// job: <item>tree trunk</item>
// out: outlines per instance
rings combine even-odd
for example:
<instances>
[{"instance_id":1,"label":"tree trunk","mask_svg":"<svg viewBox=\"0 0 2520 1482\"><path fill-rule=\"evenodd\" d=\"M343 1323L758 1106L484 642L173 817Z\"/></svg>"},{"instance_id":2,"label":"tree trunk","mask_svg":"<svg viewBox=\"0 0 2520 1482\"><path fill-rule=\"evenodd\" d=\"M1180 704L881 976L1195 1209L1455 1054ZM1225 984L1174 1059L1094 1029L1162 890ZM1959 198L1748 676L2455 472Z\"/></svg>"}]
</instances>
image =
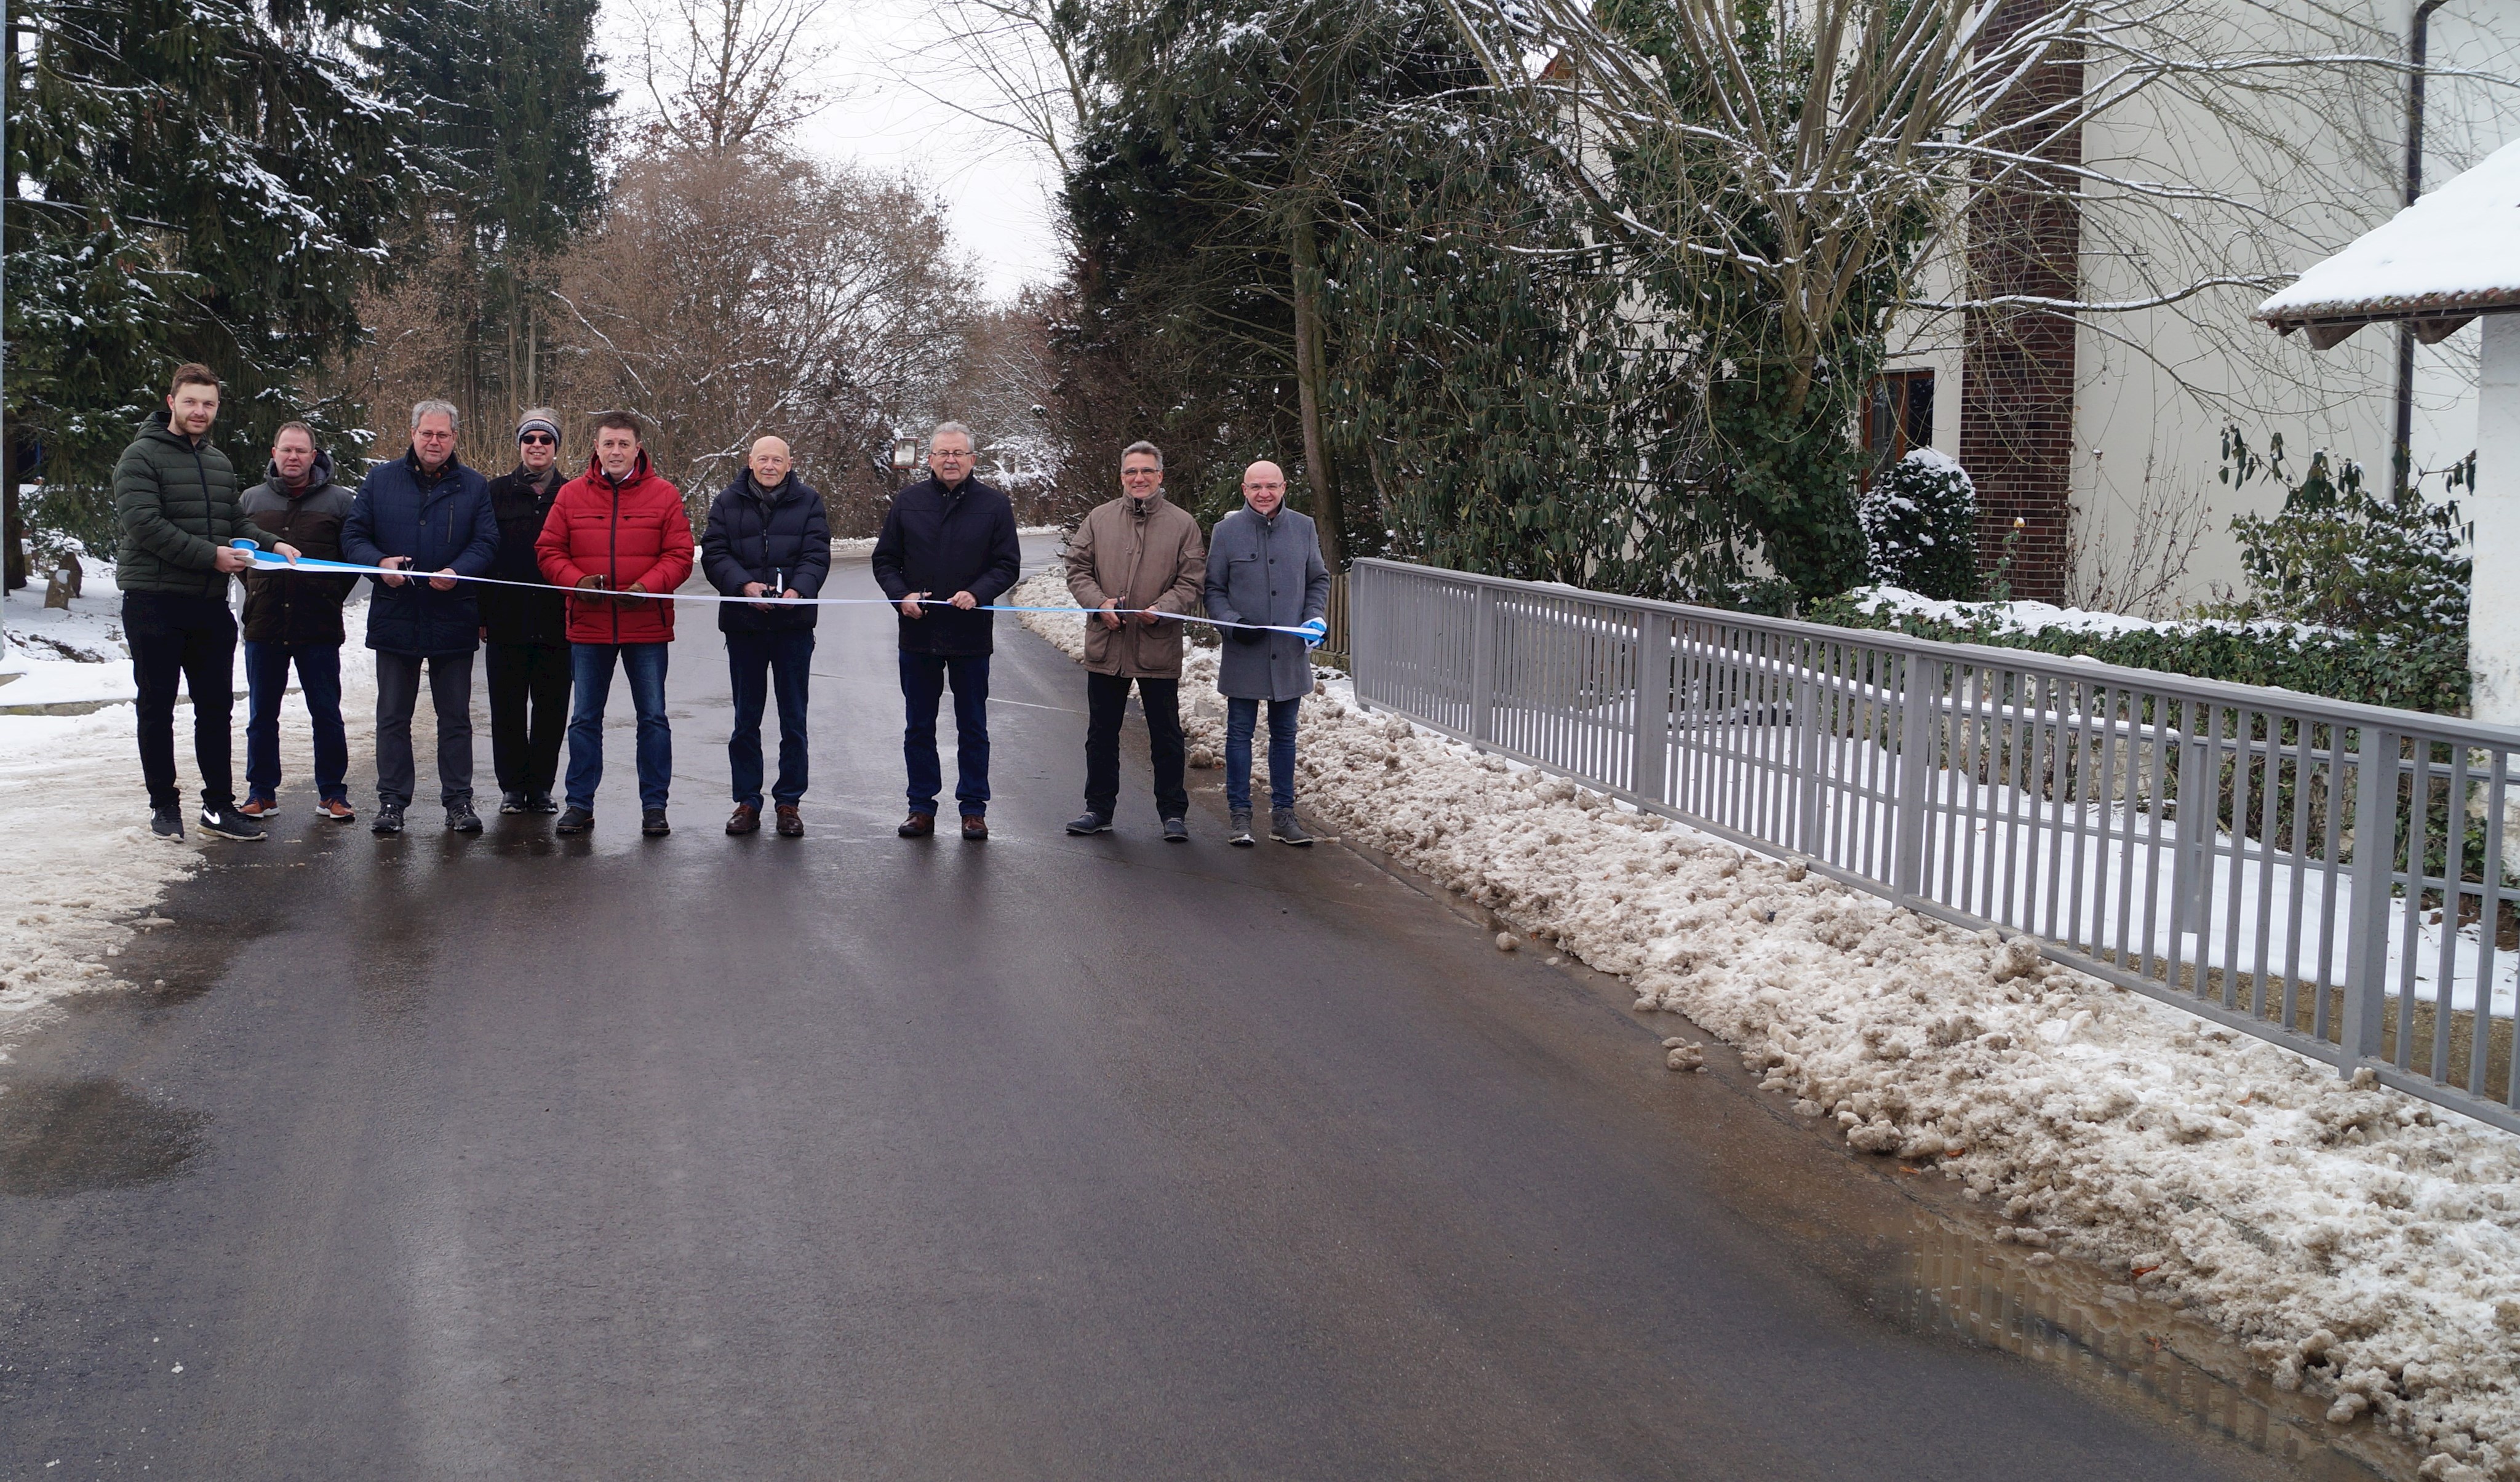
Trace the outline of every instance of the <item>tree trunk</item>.
<instances>
[{"instance_id":1,"label":"tree trunk","mask_svg":"<svg viewBox=\"0 0 2520 1482\"><path fill-rule=\"evenodd\" d=\"M1329 466L1322 424L1321 391L1324 374L1319 298L1321 272L1316 224L1308 211L1297 216L1292 229L1292 283L1296 371L1304 462L1325 561L1335 572L1346 567L1344 516L1337 486Z\"/></svg>"}]
</instances>

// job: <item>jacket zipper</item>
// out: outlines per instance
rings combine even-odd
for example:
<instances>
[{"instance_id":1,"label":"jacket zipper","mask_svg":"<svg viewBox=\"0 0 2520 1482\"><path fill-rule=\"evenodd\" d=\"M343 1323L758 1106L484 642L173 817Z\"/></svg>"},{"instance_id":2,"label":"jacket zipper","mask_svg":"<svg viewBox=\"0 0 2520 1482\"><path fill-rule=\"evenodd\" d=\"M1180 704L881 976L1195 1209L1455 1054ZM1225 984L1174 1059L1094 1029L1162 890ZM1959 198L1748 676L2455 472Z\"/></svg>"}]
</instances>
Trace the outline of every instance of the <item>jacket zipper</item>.
<instances>
[{"instance_id":1,"label":"jacket zipper","mask_svg":"<svg viewBox=\"0 0 2520 1482\"><path fill-rule=\"evenodd\" d=\"M620 483L608 474L607 479L611 489L612 501L608 542L608 580L618 579L617 543L620 514ZM618 648L620 641L619 606L617 603L611 604L610 619L613 645Z\"/></svg>"}]
</instances>

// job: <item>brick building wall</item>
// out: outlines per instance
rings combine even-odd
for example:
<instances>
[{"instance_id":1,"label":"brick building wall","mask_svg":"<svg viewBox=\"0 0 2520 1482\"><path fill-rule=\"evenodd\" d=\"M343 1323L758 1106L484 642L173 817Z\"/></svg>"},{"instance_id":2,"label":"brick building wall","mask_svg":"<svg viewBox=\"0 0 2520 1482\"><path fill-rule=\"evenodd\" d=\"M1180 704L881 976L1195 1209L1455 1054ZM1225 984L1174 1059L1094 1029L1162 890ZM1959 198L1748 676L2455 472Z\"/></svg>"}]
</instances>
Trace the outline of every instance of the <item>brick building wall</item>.
<instances>
[{"instance_id":1,"label":"brick building wall","mask_svg":"<svg viewBox=\"0 0 2520 1482\"><path fill-rule=\"evenodd\" d=\"M1980 562L1991 572L2018 516L2024 523L2008 573L2013 597L2056 602L2064 597L2069 571L2068 545L2076 376L2076 324L2071 312L2007 306L1970 311L1964 328L1958 458L1977 487ZM2060 170L2031 170L2014 182L1983 189L1971 208L1967 261L1973 298L2021 295L2069 300L2079 296L2080 215L2073 178ZM2031 148L2030 117L2075 98L2084 86L2080 55L2059 53L1983 121L2001 147ZM2061 0L2005 0L1989 24L1990 44L1998 44L2059 7ZM2040 142L2041 157L2065 164L2081 162L2079 129Z\"/></svg>"}]
</instances>

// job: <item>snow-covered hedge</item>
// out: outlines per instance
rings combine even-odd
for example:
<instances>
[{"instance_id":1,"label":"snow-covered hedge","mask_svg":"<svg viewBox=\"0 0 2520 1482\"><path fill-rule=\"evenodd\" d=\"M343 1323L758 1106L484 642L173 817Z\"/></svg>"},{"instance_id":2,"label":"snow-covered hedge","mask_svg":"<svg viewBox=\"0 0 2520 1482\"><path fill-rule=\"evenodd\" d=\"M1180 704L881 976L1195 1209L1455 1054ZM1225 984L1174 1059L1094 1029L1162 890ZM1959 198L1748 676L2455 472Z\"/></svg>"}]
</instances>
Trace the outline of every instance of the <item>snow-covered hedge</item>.
<instances>
[{"instance_id":1,"label":"snow-covered hedge","mask_svg":"<svg viewBox=\"0 0 2520 1482\"><path fill-rule=\"evenodd\" d=\"M2302 693L2445 714L2465 713L2470 698L2464 628L2432 627L2373 635L2274 620L2188 619L2161 622L2029 602L1966 603L1940 601L1897 587L1877 586L1824 600L1805 614L1812 620L1855 628L1894 630L1933 640L2024 649L2193 677L2289 689Z\"/></svg>"},{"instance_id":2,"label":"snow-covered hedge","mask_svg":"<svg viewBox=\"0 0 2520 1482\"><path fill-rule=\"evenodd\" d=\"M1967 599L1979 595L1975 541L1976 496L1972 480L1958 463L1935 448L1916 448L1883 471L1861 495L1857 515L1868 539L1869 572L1874 582L1941 599Z\"/></svg>"}]
</instances>

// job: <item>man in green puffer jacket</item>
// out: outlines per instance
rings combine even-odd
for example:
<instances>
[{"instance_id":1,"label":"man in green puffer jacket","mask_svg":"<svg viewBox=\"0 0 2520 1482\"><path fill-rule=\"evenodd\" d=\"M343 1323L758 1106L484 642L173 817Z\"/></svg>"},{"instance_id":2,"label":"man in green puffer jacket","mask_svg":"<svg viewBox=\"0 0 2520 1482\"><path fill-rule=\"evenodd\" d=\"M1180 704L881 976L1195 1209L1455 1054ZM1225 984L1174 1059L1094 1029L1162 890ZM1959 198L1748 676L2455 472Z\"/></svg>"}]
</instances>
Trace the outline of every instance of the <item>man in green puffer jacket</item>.
<instances>
[{"instance_id":1,"label":"man in green puffer jacket","mask_svg":"<svg viewBox=\"0 0 2520 1482\"><path fill-rule=\"evenodd\" d=\"M227 542L247 538L294 561L296 549L277 542L241 513L239 483L230 461L207 437L219 404L219 380L204 365L187 364L175 370L165 412L152 415L115 466L113 488L121 538L116 579L123 596L123 630L133 662L139 750L157 836L180 840L183 832L173 748L173 710L179 679L193 697L195 752L202 779L202 827L221 836L251 841L263 837L262 827L235 808L230 731L237 626L226 603L231 576L251 566L251 559Z\"/></svg>"}]
</instances>

